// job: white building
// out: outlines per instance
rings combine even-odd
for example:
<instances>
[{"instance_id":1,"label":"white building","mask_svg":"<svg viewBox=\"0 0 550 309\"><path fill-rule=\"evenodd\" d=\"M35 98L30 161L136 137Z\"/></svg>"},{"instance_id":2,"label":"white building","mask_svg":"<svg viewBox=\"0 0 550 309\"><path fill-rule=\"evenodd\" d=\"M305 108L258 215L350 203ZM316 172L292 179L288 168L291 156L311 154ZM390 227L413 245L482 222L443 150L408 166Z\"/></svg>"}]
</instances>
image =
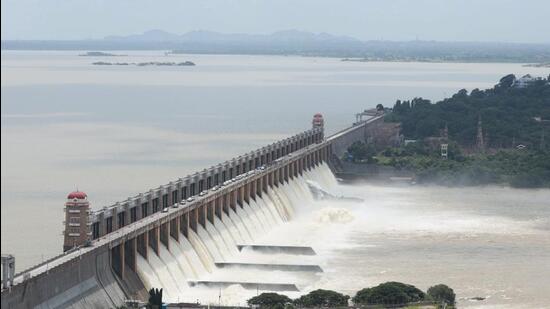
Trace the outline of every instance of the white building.
<instances>
[{"instance_id":1,"label":"white building","mask_svg":"<svg viewBox=\"0 0 550 309\"><path fill-rule=\"evenodd\" d=\"M539 79L534 77L533 77L529 74L527 74L520 78L515 80L512 86L516 88L524 88L528 86L532 83Z\"/></svg>"}]
</instances>

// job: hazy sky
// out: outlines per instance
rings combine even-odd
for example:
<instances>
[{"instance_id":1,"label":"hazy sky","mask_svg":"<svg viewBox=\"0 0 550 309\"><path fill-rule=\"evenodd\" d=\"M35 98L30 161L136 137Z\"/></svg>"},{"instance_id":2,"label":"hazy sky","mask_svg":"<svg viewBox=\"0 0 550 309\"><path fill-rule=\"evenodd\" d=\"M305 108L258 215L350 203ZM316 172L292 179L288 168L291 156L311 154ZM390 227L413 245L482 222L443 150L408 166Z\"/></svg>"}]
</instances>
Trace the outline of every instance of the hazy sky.
<instances>
[{"instance_id":1,"label":"hazy sky","mask_svg":"<svg viewBox=\"0 0 550 309\"><path fill-rule=\"evenodd\" d=\"M193 30L209 30L223 32L256 33L269 33L280 30L293 29L353 36L360 39L411 40L418 38L422 40L467 41L550 42L549 26L550 0L324 0L168 0L164 1L142 0L1 0L2 39L75 39L98 38L114 34L121 35L139 33L153 29L159 29L175 33L182 33Z\"/></svg>"}]
</instances>

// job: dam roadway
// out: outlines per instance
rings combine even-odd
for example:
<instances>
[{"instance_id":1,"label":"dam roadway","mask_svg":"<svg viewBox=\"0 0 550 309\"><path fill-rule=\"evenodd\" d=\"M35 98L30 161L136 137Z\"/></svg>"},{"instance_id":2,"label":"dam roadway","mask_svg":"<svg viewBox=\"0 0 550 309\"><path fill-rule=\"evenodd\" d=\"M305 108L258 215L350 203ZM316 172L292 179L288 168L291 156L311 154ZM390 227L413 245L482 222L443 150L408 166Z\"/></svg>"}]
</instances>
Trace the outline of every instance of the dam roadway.
<instances>
[{"instance_id":1,"label":"dam roadway","mask_svg":"<svg viewBox=\"0 0 550 309\"><path fill-rule=\"evenodd\" d=\"M129 298L147 299L147 287L138 274L138 255L146 260L151 251L159 255L161 243L169 250L173 240L180 242L180 238L189 238L203 228L232 214L237 214L239 209L271 191L321 164L329 164L336 157L340 157L354 141L366 141L377 125L383 121L383 116L377 116L340 131L326 139L323 134L323 127L317 127L255 151L170 183L90 214L90 236L92 240L90 245L81 245L47 261L16 274L11 285L2 289L2 308L94 308L118 306ZM292 216L279 209L279 215L287 221Z\"/></svg>"}]
</instances>

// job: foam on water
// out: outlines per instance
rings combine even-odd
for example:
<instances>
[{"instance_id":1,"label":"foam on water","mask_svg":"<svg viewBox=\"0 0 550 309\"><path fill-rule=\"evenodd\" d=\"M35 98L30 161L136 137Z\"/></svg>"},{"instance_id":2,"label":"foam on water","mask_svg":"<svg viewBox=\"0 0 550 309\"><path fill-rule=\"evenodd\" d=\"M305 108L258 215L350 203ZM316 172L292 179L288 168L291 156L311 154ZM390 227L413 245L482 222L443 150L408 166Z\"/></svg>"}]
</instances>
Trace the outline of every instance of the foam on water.
<instances>
[{"instance_id":1,"label":"foam on water","mask_svg":"<svg viewBox=\"0 0 550 309\"><path fill-rule=\"evenodd\" d=\"M206 230L201 224L198 224L197 227L197 234L196 232L197 237L201 240L207 250L209 256L211 261L215 263L217 261L223 261L223 255L221 250L217 243L214 240Z\"/></svg>"},{"instance_id":2,"label":"foam on water","mask_svg":"<svg viewBox=\"0 0 550 309\"><path fill-rule=\"evenodd\" d=\"M352 213L348 210L344 208L324 208L316 212L316 221L322 223L348 223L353 221L354 217Z\"/></svg>"},{"instance_id":3,"label":"foam on water","mask_svg":"<svg viewBox=\"0 0 550 309\"><path fill-rule=\"evenodd\" d=\"M177 282L172 275L168 265L151 249L150 249L148 253L148 262L151 268L159 279L160 286L164 289L167 299L172 300L183 292L179 288ZM159 251L161 255L167 252L166 248L161 245L159 247L163 251ZM186 280L184 279L178 279L176 280Z\"/></svg>"},{"instance_id":4,"label":"foam on water","mask_svg":"<svg viewBox=\"0 0 550 309\"><path fill-rule=\"evenodd\" d=\"M196 269L192 263L190 259L187 258L184 252L182 245L177 241L171 237L169 239L170 253L173 255L177 262L179 267L185 278L197 278L198 274L195 269ZM197 267L199 270L201 265L197 265ZM180 237L184 238L182 234Z\"/></svg>"},{"instance_id":5,"label":"foam on water","mask_svg":"<svg viewBox=\"0 0 550 309\"><path fill-rule=\"evenodd\" d=\"M241 206L237 205L235 210L229 208L229 215L222 211L221 220L214 214L213 223L207 219L204 227L198 223L196 232L189 228L187 238L180 234L179 242L169 236L169 251L163 243L159 244L159 257L149 247L149 260L138 257L138 274L143 280L147 288L156 287L163 287L167 301L182 300L188 298L183 294L190 293L205 302L216 302L219 293L213 291L219 289L200 284L194 287L189 286L188 281L242 282L274 283L307 285L317 275L298 271L288 272L277 270L242 268L245 266L227 266L223 268L216 267L215 263L224 261L267 264L296 263L295 255L282 253L265 254L251 251L245 247L242 252L238 250L237 245L255 244L264 242L273 243L272 238L266 237L272 230L285 227L298 210L309 207L314 201L305 180L322 178L322 182L329 184L328 175L323 175L321 169L328 171L326 164L289 180L278 187L272 188ZM243 302L249 291L231 285L220 289L227 296L226 301L233 299ZM324 210L323 221L345 220L345 214L337 209ZM284 240L279 245L287 245L293 242L289 236L286 244ZM239 295L231 295L237 291ZM308 257L300 260L307 261Z\"/></svg>"},{"instance_id":6,"label":"foam on water","mask_svg":"<svg viewBox=\"0 0 550 309\"><path fill-rule=\"evenodd\" d=\"M226 258L234 255L238 253L237 244L238 242L233 238L232 234L227 228L225 224L216 216L214 216L214 223L213 227L217 230L225 246L227 251L226 252L225 256Z\"/></svg>"},{"instance_id":7,"label":"foam on water","mask_svg":"<svg viewBox=\"0 0 550 309\"><path fill-rule=\"evenodd\" d=\"M200 237L191 229L189 229L188 232L189 243L190 243L197 256L208 273L211 273L213 270L215 261L214 261L213 257L209 251L209 250Z\"/></svg>"},{"instance_id":8,"label":"foam on water","mask_svg":"<svg viewBox=\"0 0 550 309\"><path fill-rule=\"evenodd\" d=\"M480 190L413 187L385 187L369 185L340 186L326 165L324 164L265 192L243 205L222 213L222 218L214 217L214 223L207 222L206 228L199 225L197 234L190 230L188 238L180 237L180 241L170 240L170 252L165 248L160 249L160 259L151 249L149 262L138 256L138 273L147 287L164 287L167 300L199 301L203 304L245 305L245 300L257 294L255 290L246 289L238 284L219 286L198 285L193 287L186 286L187 281L278 283L296 285L301 292L282 292L293 298L318 288L332 289L352 295L359 289L387 281L398 280L413 284L424 290L436 283L443 282L453 287L459 296L490 296L482 304L459 299L460 307L491 306L520 307L521 303L533 304L530 300L542 296L525 287L544 285L550 266L544 259L550 251L547 223L548 211L545 207L534 207L539 212L521 219L504 215L506 212L529 211L519 194L510 193L511 189L485 188L482 195ZM240 252L235 246L247 244L277 246L312 246L318 256L295 255L282 251L257 251L245 246ZM248 268L237 263L319 265L325 272L319 273ZM315 182L324 190L336 196L362 197L365 202L340 200L314 200L306 181ZM549 195L533 192L529 197L544 204ZM526 255L538 265L535 273L524 263ZM218 268L214 263L222 261L238 264ZM486 196L494 191L493 198Z\"/></svg>"},{"instance_id":9,"label":"foam on water","mask_svg":"<svg viewBox=\"0 0 550 309\"><path fill-rule=\"evenodd\" d=\"M241 244L246 243L245 239L235 224L225 212L222 212L222 224L224 224L228 233L231 237L233 240L235 244ZM229 211L232 212L232 210Z\"/></svg>"},{"instance_id":10,"label":"foam on water","mask_svg":"<svg viewBox=\"0 0 550 309\"><path fill-rule=\"evenodd\" d=\"M259 223L254 221L254 220L247 210L249 208L241 207L238 204L236 207L236 212L237 216L240 220L245 229L247 230L251 238L254 239L254 237L256 237L261 234L260 230Z\"/></svg>"},{"instance_id":11,"label":"foam on water","mask_svg":"<svg viewBox=\"0 0 550 309\"><path fill-rule=\"evenodd\" d=\"M254 238L254 237L250 230L251 227L246 227L240 215L238 214L242 211L238 210L236 211L231 208L229 210L229 217L240 233L241 236L244 241L249 243L253 242Z\"/></svg>"},{"instance_id":12,"label":"foam on water","mask_svg":"<svg viewBox=\"0 0 550 309\"><path fill-rule=\"evenodd\" d=\"M211 271L210 261L205 261L200 258L197 252L193 247L189 241L184 235L180 235L179 242L179 248L181 249L192 268L194 274L194 278L198 278L201 276L205 275Z\"/></svg>"},{"instance_id":13,"label":"foam on water","mask_svg":"<svg viewBox=\"0 0 550 309\"><path fill-rule=\"evenodd\" d=\"M226 246L228 246L223 238L220 234L216 227L208 220L206 220L206 229L205 229L208 235L220 256L215 259L215 262L220 262L225 261L225 257L229 256L230 252L230 249ZM222 227L224 226L220 226L220 228Z\"/></svg>"}]
</instances>

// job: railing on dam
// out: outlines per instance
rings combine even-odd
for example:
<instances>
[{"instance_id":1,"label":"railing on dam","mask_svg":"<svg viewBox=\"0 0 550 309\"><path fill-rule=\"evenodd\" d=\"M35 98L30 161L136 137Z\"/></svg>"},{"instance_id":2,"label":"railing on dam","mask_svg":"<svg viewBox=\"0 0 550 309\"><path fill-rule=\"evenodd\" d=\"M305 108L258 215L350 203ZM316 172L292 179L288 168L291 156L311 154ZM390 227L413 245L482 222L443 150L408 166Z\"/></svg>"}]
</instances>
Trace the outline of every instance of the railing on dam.
<instances>
[{"instance_id":1,"label":"railing on dam","mask_svg":"<svg viewBox=\"0 0 550 309\"><path fill-rule=\"evenodd\" d=\"M157 212L102 236L94 240L90 246L84 246L72 249L43 263L37 265L17 274L14 281L14 286L32 278L42 276L50 270L88 254L97 249L107 247L113 250L118 249L119 254L124 255L124 248L126 244L131 243L132 251L143 254L138 241L144 241L146 246L159 247L163 237L178 237L180 232L185 235L184 230L191 229L196 230L198 223L204 227L206 220L212 220L213 215L219 215L223 211L227 212L229 207L234 210L250 199L267 192L267 188L277 186L327 160L330 149L328 144L321 140L315 143L289 153L266 164L262 168L249 171L239 177L216 190L210 190L207 194L194 197L193 201L184 203L176 203L162 211ZM123 273L124 266L120 266L118 271ZM124 257L117 261L125 261L129 259ZM176 233L172 234L174 228Z\"/></svg>"},{"instance_id":2,"label":"railing on dam","mask_svg":"<svg viewBox=\"0 0 550 309\"><path fill-rule=\"evenodd\" d=\"M196 196L201 192L210 189L238 176L270 163L288 154L322 141L324 137L322 128L313 128L306 131L248 153L195 173L137 195L126 200L93 212L90 217L92 238L96 239L128 224L133 223L183 200Z\"/></svg>"},{"instance_id":3,"label":"railing on dam","mask_svg":"<svg viewBox=\"0 0 550 309\"><path fill-rule=\"evenodd\" d=\"M122 256L119 262L123 265L118 267L120 275L124 273L124 265L135 263L136 258L126 258L124 251L131 251L135 254L147 254L142 247L157 247L167 237L179 237L180 231L185 237L188 229L196 230L198 224L204 226L207 220L213 220L213 217L236 207L267 192L269 187L275 187L329 159L333 153L335 145L343 145L365 137L363 128L381 118L377 117L343 130L325 139L322 128L315 128L257 150L249 154L235 158L213 167L137 196L94 213L92 226L95 226L91 246L81 246L17 274L14 281L14 286L23 282L27 279L45 275L49 270L74 260L101 248L110 248L114 255ZM199 194L202 190L208 193Z\"/></svg>"}]
</instances>

